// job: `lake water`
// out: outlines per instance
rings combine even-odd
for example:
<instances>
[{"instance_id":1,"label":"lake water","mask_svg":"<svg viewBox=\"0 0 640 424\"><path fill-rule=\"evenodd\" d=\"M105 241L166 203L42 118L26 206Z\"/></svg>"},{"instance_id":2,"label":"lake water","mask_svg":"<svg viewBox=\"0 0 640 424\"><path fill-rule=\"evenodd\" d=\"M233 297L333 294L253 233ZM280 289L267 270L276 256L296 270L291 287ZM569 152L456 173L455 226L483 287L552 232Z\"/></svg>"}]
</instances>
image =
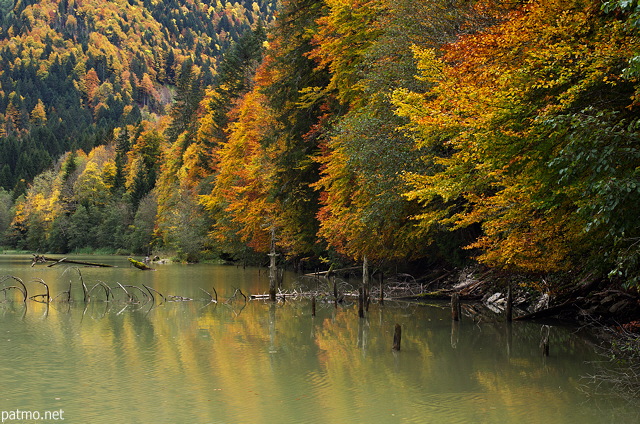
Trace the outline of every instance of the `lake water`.
<instances>
[{"instance_id":1,"label":"lake water","mask_svg":"<svg viewBox=\"0 0 640 424\"><path fill-rule=\"evenodd\" d=\"M609 395L606 388L594 389L584 377L597 371L601 357L596 354L593 341L571 328L516 321L510 327L496 319L474 322L466 316L459 324L452 323L447 304L419 305L385 302L384 306L372 304L365 319L360 319L355 304L318 303L316 317L311 316L310 300L299 300L274 303L258 300L245 301L236 288L245 294L265 293L269 287L265 270L214 265L157 265L157 272L141 271L129 266L125 258L84 257L90 261L114 263L118 268L80 268L80 273L63 265L31 267L31 257L0 255L0 275L12 275L24 280L29 296L44 293L44 286L31 280L39 277L50 286L52 297L72 287L72 302L59 295L50 305L29 300L25 304L16 288L0 293L0 413L7 418L20 418L17 413L38 413L42 422L89 423L597 423L640 423L640 407L635 402ZM90 303L83 302L80 275L89 289L100 280L111 287L144 284L164 293L194 300L130 304L122 291L107 303L101 287L94 289ZM400 352L391 350L395 323L402 325L402 344ZM550 337L550 355L544 358L539 347L541 335L548 330ZM209 296L200 289L211 291L215 286L220 303L209 303ZM0 288L17 285L12 278L3 282ZM130 287L129 291L141 301L146 297ZM288 275L285 283L292 286L295 276Z\"/></svg>"}]
</instances>

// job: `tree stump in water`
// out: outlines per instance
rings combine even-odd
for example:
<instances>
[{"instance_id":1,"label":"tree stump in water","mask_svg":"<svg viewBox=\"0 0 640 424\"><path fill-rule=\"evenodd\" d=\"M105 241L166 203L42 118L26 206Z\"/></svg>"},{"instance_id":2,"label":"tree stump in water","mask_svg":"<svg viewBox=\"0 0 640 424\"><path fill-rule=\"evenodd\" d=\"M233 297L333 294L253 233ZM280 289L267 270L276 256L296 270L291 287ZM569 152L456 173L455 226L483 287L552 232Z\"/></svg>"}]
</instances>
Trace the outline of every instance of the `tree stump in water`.
<instances>
[{"instance_id":1,"label":"tree stump in water","mask_svg":"<svg viewBox=\"0 0 640 424\"><path fill-rule=\"evenodd\" d=\"M513 314L512 316L513 304L513 296L511 286L509 283L507 294L506 309L505 307L506 318L507 322L512 322Z\"/></svg>"},{"instance_id":2,"label":"tree stump in water","mask_svg":"<svg viewBox=\"0 0 640 424\"><path fill-rule=\"evenodd\" d=\"M461 309L459 294L458 293L454 293L451 297L451 305L452 319L455 321L460 321Z\"/></svg>"},{"instance_id":3,"label":"tree stump in water","mask_svg":"<svg viewBox=\"0 0 640 424\"><path fill-rule=\"evenodd\" d=\"M401 328L400 324L395 324L394 336L393 345L393 350L398 351L400 350L401 344Z\"/></svg>"}]
</instances>

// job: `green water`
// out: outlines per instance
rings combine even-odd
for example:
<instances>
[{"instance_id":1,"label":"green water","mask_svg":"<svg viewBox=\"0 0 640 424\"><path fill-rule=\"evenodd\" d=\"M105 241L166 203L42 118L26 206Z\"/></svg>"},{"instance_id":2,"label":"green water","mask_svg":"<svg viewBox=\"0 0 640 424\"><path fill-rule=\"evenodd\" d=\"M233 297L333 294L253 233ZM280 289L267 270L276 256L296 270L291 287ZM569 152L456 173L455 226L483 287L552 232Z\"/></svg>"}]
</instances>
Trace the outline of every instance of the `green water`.
<instances>
[{"instance_id":1,"label":"green water","mask_svg":"<svg viewBox=\"0 0 640 424\"><path fill-rule=\"evenodd\" d=\"M639 423L640 408L636 403L610 395L604 387L596 393L583 377L598 371L594 342L568 327L550 327L550 357L542 357L539 346L541 333L547 330L539 324L515 322L511 327L494 320L474 322L467 318L453 325L447 305L372 304L365 320L358 318L356 306L319 303L314 318L307 300L281 302L247 301L239 295L227 302L237 288L246 293L264 293L269 285L264 270L208 265L161 265L156 272L144 272L128 266L125 258L93 258L89 260L117 264L117 268L81 268L81 276L89 288L100 280L111 286L145 284L162 292L194 300L138 305L127 303L125 296L107 302L97 288L88 304L84 303L77 270L58 267L30 266L29 256L0 256L0 275L14 275L24 280L30 295L43 293L43 286L31 280L40 278L49 284L53 297L72 285L72 303L64 302L62 295L49 305L32 301L22 302L20 293L13 288L0 296L0 411L8 419L10 411L58 412L64 420L44 419L37 422L92 423L546 423ZM402 348L398 353L391 350L395 323L402 325ZM211 286L218 290L219 304L210 303L202 289L212 292ZM0 288L15 284L7 279ZM286 284L293 284L290 274Z\"/></svg>"}]
</instances>

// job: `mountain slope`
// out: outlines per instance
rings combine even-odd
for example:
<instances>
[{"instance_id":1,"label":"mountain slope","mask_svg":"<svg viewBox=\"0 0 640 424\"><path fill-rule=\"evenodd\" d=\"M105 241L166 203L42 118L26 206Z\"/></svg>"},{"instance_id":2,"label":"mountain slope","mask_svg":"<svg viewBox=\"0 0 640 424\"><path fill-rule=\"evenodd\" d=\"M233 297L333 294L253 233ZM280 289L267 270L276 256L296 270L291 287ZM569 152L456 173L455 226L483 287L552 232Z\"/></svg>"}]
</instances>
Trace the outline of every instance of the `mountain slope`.
<instances>
[{"instance_id":1,"label":"mountain slope","mask_svg":"<svg viewBox=\"0 0 640 424\"><path fill-rule=\"evenodd\" d=\"M174 87L183 66L194 64L201 85L205 86L213 82L218 57L248 29L260 22L269 22L277 2L270 0L233 2L174 0L165 1L149 0L65 0L23 1L1 0L0 5L0 186L10 190L23 180L29 181L63 153L73 148L82 148L86 151L102 143L114 126L138 122L142 117L149 118L165 115L173 97Z\"/></svg>"}]
</instances>

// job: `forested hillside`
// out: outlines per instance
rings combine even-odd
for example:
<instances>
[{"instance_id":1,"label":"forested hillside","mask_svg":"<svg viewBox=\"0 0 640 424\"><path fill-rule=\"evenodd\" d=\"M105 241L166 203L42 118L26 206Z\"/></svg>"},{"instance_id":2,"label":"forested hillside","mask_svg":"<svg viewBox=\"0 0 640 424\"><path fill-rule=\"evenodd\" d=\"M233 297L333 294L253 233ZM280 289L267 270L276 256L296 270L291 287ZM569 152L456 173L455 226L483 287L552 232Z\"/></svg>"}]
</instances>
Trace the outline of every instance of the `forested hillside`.
<instances>
[{"instance_id":1,"label":"forested hillside","mask_svg":"<svg viewBox=\"0 0 640 424\"><path fill-rule=\"evenodd\" d=\"M34 176L51 166L63 154L72 149L82 149L86 152L109 141L113 128L165 115L175 95L176 78L187 67L194 66L203 86L213 82L219 56L246 31L260 22L268 22L272 17L276 1L241 1L235 2L171 0L167 1L33 0L3 0L0 4L0 109L0 187L20 193L25 189L21 181L30 182Z\"/></svg>"},{"instance_id":2,"label":"forested hillside","mask_svg":"<svg viewBox=\"0 0 640 424\"><path fill-rule=\"evenodd\" d=\"M194 261L206 254L240 258L267 252L273 240L283 258L302 261L370 260L379 265L417 261L458 266L472 260L509 272L610 279L635 286L639 277L640 140L638 107L640 60L640 10L636 1L534 0L529 2L376 0L282 0L274 22L256 26L228 45L222 42L218 24L194 23L228 8L185 1L183 19L174 18L170 3L145 2L147 12L118 21L115 13L94 40L86 40L98 21L77 13L72 31L54 19L71 6L39 4L40 14L20 12L20 23L3 27L25 39L4 37L2 70L16 72L31 65L33 89L2 81L6 110L2 146L14 143L53 145L67 131L85 131L48 152L55 165L31 179L24 198L17 189L0 195L16 204L0 210L0 222L7 230L4 244L35 250L62 252L89 247L146 253L162 249ZM59 96L30 97L58 65L70 69ZM29 18L49 21L38 51ZM129 45L130 57L107 47ZM8 169L6 178L24 178L18 169ZM66 92L77 93L63 105L56 103ZM245 10L264 14L267 10L258 3ZM137 25L153 29L120 34ZM211 24L218 38L205 36Z\"/></svg>"}]
</instances>

